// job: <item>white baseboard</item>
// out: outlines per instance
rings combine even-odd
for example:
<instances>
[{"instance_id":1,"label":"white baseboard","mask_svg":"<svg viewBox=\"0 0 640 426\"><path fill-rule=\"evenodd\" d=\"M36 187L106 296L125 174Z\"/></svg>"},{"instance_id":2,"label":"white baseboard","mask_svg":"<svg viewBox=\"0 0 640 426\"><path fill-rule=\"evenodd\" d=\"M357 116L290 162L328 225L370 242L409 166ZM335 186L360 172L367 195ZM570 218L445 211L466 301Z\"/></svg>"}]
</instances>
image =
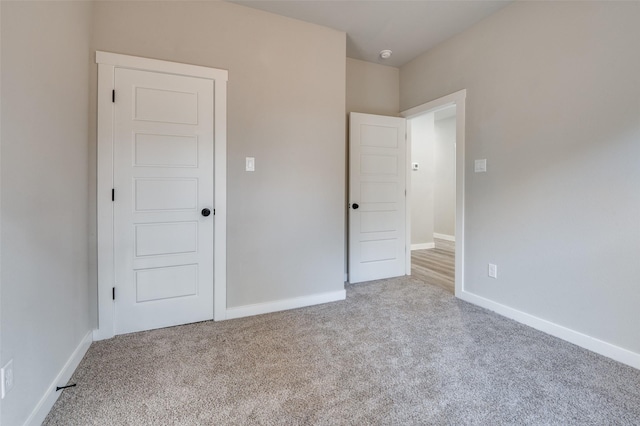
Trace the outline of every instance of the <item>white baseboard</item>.
<instances>
[{"instance_id":1,"label":"white baseboard","mask_svg":"<svg viewBox=\"0 0 640 426\"><path fill-rule=\"evenodd\" d=\"M444 234L434 233L433 236L433 238L435 238L448 241L455 242L455 236L448 235Z\"/></svg>"},{"instance_id":2,"label":"white baseboard","mask_svg":"<svg viewBox=\"0 0 640 426\"><path fill-rule=\"evenodd\" d=\"M315 305L337 301L346 299L346 290L329 292L318 294L268 302L242 306L231 308L227 308L226 313L226 319L232 319L239 318L275 312Z\"/></svg>"},{"instance_id":3,"label":"white baseboard","mask_svg":"<svg viewBox=\"0 0 640 426\"><path fill-rule=\"evenodd\" d=\"M568 328L526 313L463 290L458 297L463 300L495 312L506 317L586 349L617 361L640 370L640 354L631 351L617 346Z\"/></svg>"},{"instance_id":4,"label":"white baseboard","mask_svg":"<svg viewBox=\"0 0 640 426\"><path fill-rule=\"evenodd\" d=\"M48 388L26 421L25 426L40 426L58 398L62 391L56 391L56 386L65 386L76 369L92 343L92 330L86 334L58 374Z\"/></svg>"},{"instance_id":5,"label":"white baseboard","mask_svg":"<svg viewBox=\"0 0 640 426\"><path fill-rule=\"evenodd\" d=\"M411 244L411 251L416 250L431 249L435 248L435 243L433 242L429 243L427 243Z\"/></svg>"}]
</instances>

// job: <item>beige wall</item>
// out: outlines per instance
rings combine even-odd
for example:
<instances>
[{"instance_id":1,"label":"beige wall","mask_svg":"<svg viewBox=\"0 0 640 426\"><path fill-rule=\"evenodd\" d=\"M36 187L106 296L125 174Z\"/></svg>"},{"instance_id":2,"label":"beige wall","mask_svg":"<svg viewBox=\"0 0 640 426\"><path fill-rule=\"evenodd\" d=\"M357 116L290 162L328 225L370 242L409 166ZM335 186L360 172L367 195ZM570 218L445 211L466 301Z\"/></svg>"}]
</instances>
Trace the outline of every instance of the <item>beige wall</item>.
<instances>
[{"instance_id":1,"label":"beige wall","mask_svg":"<svg viewBox=\"0 0 640 426\"><path fill-rule=\"evenodd\" d=\"M346 63L346 112L356 112L382 115L397 116L399 112L399 72L398 68L347 58Z\"/></svg>"},{"instance_id":2,"label":"beige wall","mask_svg":"<svg viewBox=\"0 0 640 426\"><path fill-rule=\"evenodd\" d=\"M228 306L232 307L304 296L343 289L345 166L345 33L224 2L96 2L94 17L94 49L225 69L229 70L228 105ZM256 172L244 172L245 156L256 157ZM95 164L90 175L95 178ZM91 91L95 92L95 76Z\"/></svg>"},{"instance_id":3,"label":"beige wall","mask_svg":"<svg viewBox=\"0 0 640 426\"><path fill-rule=\"evenodd\" d=\"M14 387L2 402L2 425L22 425L85 335L90 331L87 259L88 235L88 151L89 47L91 2L2 2L1 6L2 30L1 167L2 228L1 249L2 253L1 364L14 359Z\"/></svg>"},{"instance_id":4,"label":"beige wall","mask_svg":"<svg viewBox=\"0 0 640 426\"><path fill-rule=\"evenodd\" d=\"M469 292L640 354L640 324L638 320L640 263L640 190L640 50L640 2L516 2L401 68L401 110L407 109L466 87L467 91L466 112L465 287ZM488 173L473 174L473 160L486 157ZM487 278L487 263L498 264L498 280Z\"/></svg>"},{"instance_id":5,"label":"beige wall","mask_svg":"<svg viewBox=\"0 0 640 426\"><path fill-rule=\"evenodd\" d=\"M455 164L456 120L455 116L443 119L437 119L437 114L434 123L434 198L434 233L455 237L455 203L456 187Z\"/></svg>"}]
</instances>

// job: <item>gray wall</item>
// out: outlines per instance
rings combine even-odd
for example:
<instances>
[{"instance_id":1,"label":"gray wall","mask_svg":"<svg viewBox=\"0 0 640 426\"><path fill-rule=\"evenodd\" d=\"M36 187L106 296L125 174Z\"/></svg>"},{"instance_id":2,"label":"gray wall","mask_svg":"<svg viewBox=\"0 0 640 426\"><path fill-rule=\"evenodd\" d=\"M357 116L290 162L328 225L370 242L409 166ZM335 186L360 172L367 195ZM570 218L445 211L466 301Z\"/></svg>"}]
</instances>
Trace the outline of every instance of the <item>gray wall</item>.
<instances>
[{"instance_id":1,"label":"gray wall","mask_svg":"<svg viewBox=\"0 0 640 426\"><path fill-rule=\"evenodd\" d=\"M456 116L443 119L437 119L437 112L434 124L435 137L434 142L434 233L451 236L455 236L455 197L456 193L455 180L455 154L456 132Z\"/></svg>"},{"instance_id":2,"label":"gray wall","mask_svg":"<svg viewBox=\"0 0 640 426\"><path fill-rule=\"evenodd\" d=\"M225 69L229 70L228 111L228 306L233 307L315 294L343 289L345 168L345 33L224 2L97 2L94 15L94 49ZM245 156L256 157L256 172L244 172ZM94 75L91 92L96 92ZM91 148L95 153L95 141L92 137ZM95 180L95 164L90 174Z\"/></svg>"},{"instance_id":3,"label":"gray wall","mask_svg":"<svg viewBox=\"0 0 640 426\"><path fill-rule=\"evenodd\" d=\"M88 234L88 152L89 46L91 2L17 2L2 2L1 4L2 32L1 164L2 178L1 268L2 296L1 318L2 366L11 358L14 362L14 387L2 403L2 425L18 425L24 422L85 335L90 331L87 260Z\"/></svg>"},{"instance_id":4,"label":"gray wall","mask_svg":"<svg viewBox=\"0 0 640 426\"><path fill-rule=\"evenodd\" d=\"M638 320L640 259L640 105L640 2L516 2L401 68L401 110L407 109L464 88L467 92L466 149L465 286L470 292L640 354L640 324ZM488 158L488 173L473 174L473 160ZM487 278L487 263L498 264L498 280Z\"/></svg>"},{"instance_id":5,"label":"gray wall","mask_svg":"<svg viewBox=\"0 0 640 426\"><path fill-rule=\"evenodd\" d=\"M434 113L428 113L412 119L408 120L411 134L411 162L419 163L419 170L411 170L411 245L433 243L434 223L434 207L435 199L434 188L435 167L434 144Z\"/></svg>"}]
</instances>

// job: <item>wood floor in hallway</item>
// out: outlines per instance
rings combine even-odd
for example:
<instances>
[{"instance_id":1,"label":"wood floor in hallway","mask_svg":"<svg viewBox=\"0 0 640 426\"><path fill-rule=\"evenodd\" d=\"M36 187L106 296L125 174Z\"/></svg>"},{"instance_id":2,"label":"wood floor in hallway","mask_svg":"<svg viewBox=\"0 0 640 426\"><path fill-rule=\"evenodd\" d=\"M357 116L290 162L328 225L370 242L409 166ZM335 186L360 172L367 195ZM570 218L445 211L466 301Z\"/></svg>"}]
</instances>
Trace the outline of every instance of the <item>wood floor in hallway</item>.
<instances>
[{"instance_id":1,"label":"wood floor in hallway","mask_svg":"<svg viewBox=\"0 0 640 426\"><path fill-rule=\"evenodd\" d=\"M454 294L455 255L453 251L434 248L434 249L414 250L411 252L412 268L412 275L415 277L425 281L426 283L438 286Z\"/></svg>"}]
</instances>

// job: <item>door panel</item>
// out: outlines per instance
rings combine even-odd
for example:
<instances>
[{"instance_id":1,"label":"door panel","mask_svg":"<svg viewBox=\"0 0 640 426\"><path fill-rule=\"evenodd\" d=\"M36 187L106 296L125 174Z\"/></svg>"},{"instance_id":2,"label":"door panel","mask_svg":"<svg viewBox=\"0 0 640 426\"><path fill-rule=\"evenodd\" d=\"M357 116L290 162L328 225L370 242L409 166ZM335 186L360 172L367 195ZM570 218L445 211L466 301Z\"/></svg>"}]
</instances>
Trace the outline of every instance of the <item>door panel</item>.
<instances>
[{"instance_id":1,"label":"door panel","mask_svg":"<svg viewBox=\"0 0 640 426\"><path fill-rule=\"evenodd\" d=\"M350 197L349 224L349 281L352 283L405 275L406 237L405 233L406 143L405 137L406 125L405 119L401 118L355 113L350 114Z\"/></svg>"},{"instance_id":2,"label":"door panel","mask_svg":"<svg viewBox=\"0 0 640 426\"><path fill-rule=\"evenodd\" d=\"M136 302L140 303L157 300L174 298L186 296L193 296L197 294L198 280L198 265L185 265L180 266L139 270L135 272L136 294Z\"/></svg>"},{"instance_id":3,"label":"door panel","mask_svg":"<svg viewBox=\"0 0 640 426\"><path fill-rule=\"evenodd\" d=\"M182 92L167 90L163 90L156 87L135 87L134 114L135 119L165 123L188 124L198 124L198 99L197 92Z\"/></svg>"},{"instance_id":4,"label":"door panel","mask_svg":"<svg viewBox=\"0 0 640 426\"><path fill-rule=\"evenodd\" d=\"M135 225L135 249L136 257L192 253L197 252L198 222L193 222L178 222L147 224L141 224Z\"/></svg>"},{"instance_id":5,"label":"door panel","mask_svg":"<svg viewBox=\"0 0 640 426\"><path fill-rule=\"evenodd\" d=\"M213 216L203 217L200 212L203 208L213 209L213 162L213 82L205 79L126 69L115 69L116 96L114 130L114 186L115 190L114 215L115 250L114 255L116 286L115 313L116 334L125 333L213 319Z\"/></svg>"},{"instance_id":6,"label":"door panel","mask_svg":"<svg viewBox=\"0 0 640 426\"><path fill-rule=\"evenodd\" d=\"M135 210L139 212L146 211L153 211L158 212L170 210L193 210L197 208L199 191L198 188L198 179L184 179L175 177L167 179L149 178L134 178L134 190Z\"/></svg>"},{"instance_id":7,"label":"door panel","mask_svg":"<svg viewBox=\"0 0 640 426\"><path fill-rule=\"evenodd\" d=\"M196 137L180 135L167 135L147 134L137 133L135 141L134 166L167 167L197 167L198 151L198 142Z\"/></svg>"}]
</instances>

